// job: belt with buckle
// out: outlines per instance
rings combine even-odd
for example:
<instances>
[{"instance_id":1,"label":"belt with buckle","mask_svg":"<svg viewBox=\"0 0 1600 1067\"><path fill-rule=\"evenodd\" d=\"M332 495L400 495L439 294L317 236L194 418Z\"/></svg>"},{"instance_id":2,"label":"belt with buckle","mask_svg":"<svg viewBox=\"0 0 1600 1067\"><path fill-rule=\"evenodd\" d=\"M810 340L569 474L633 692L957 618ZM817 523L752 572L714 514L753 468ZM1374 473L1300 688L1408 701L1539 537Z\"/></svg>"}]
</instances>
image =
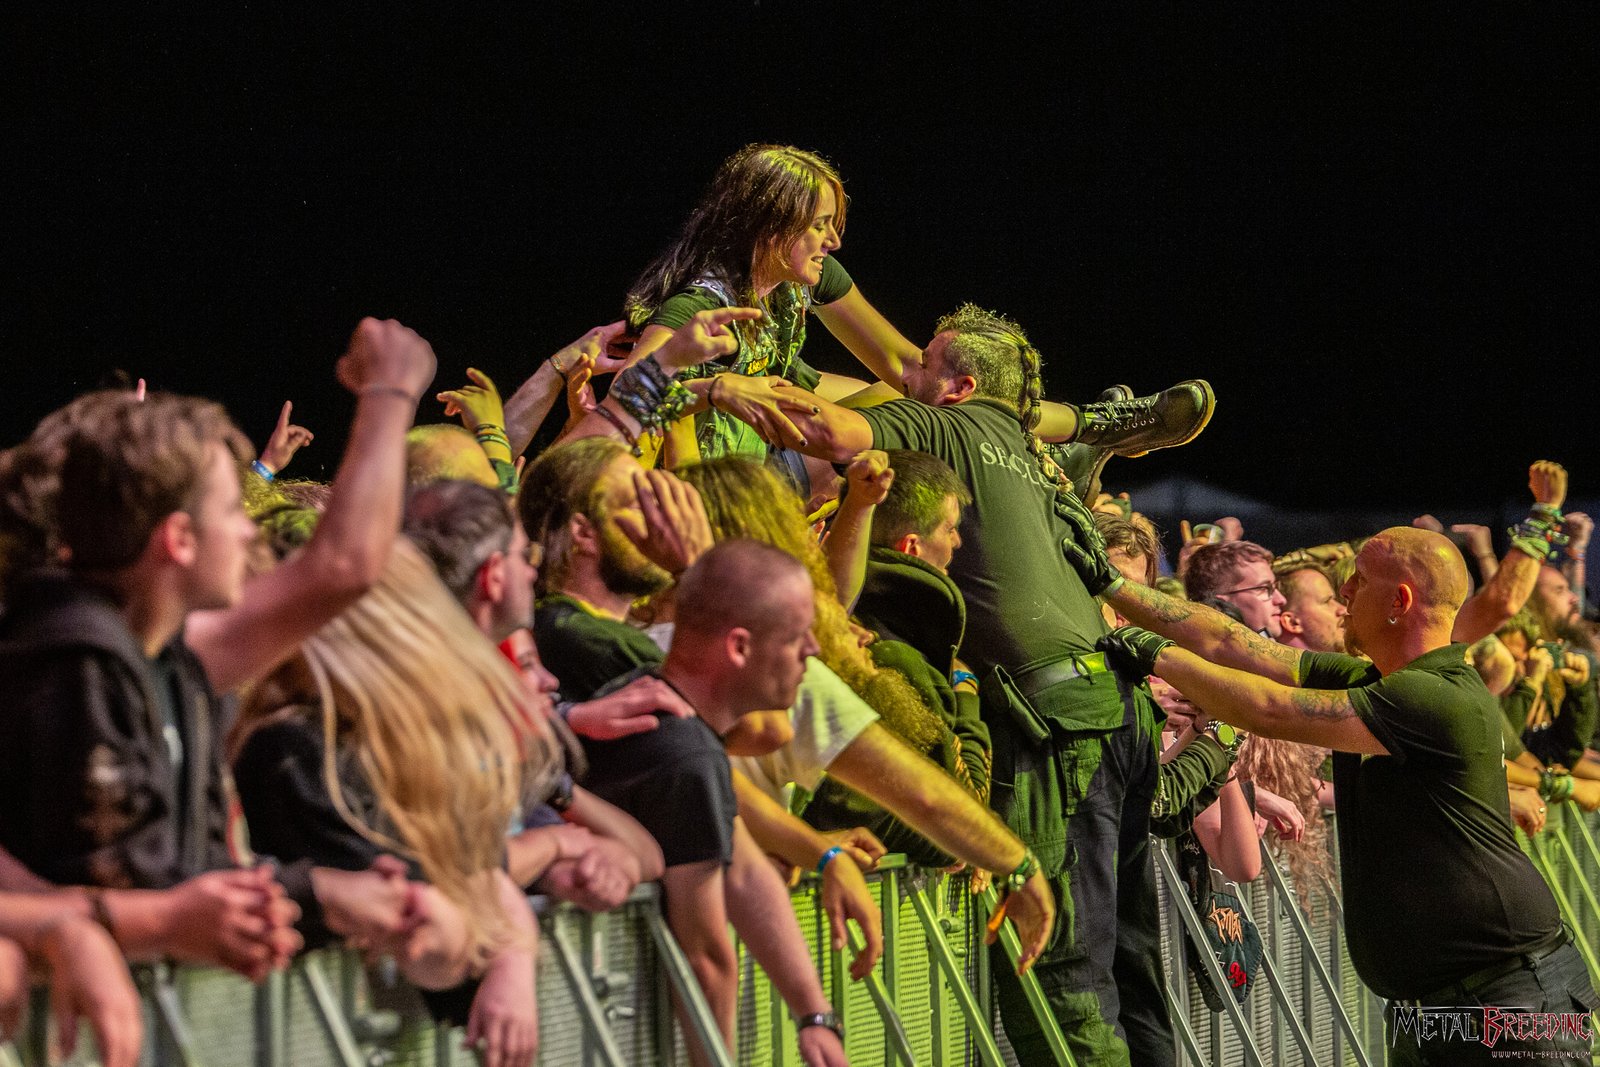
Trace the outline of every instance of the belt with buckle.
<instances>
[{"instance_id":1,"label":"belt with buckle","mask_svg":"<svg viewBox=\"0 0 1600 1067\"><path fill-rule=\"evenodd\" d=\"M1445 987L1415 999L1417 1004L1440 1003L1452 998L1466 998L1492 982L1522 969L1531 967L1569 944L1571 939L1564 925L1553 934L1546 937L1527 951L1486 966Z\"/></svg>"},{"instance_id":2,"label":"belt with buckle","mask_svg":"<svg viewBox=\"0 0 1600 1067\"><path fill-rule=\"evenodd\" d=\"M1050 687L1061 682L1110 671L1111 667L1107 664L1105 653L1096 652L1083 655L1075 655L1047 663L1014 677L1015 686L1025 697L1030 698Z\"/></svg>"}]
</instances>

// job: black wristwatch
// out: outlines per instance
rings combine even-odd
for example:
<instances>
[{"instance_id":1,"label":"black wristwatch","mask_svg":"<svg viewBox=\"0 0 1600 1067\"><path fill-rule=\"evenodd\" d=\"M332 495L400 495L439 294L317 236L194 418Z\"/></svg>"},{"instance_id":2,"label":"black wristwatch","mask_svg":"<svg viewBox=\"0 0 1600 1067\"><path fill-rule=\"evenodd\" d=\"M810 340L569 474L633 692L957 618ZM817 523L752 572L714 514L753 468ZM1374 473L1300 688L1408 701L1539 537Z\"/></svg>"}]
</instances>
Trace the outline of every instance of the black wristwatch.
<instances>
[{"instance_id":1,"label":"black wristwatch","mask_svg":"<svg viewBox=\"0 0 1600 1067\"><path fill-rule=\"evenodd\" d=\"M815 1013L796 1016L795 1021L798 1030L814 1027L823 1027L833 1031L842 1043L844 1039L844 1027L841 1019L837 1012L830 1011L823 1013Z\"/></svg>"},{"instance_id":2,"label":"black wristwatch","mask_svg":"<svg viewBox=\"0 0 1600 1067\"><path fill-rule=\"evenodd\" d=\"M1230 758L1236 757L1239 750L1246 737L1244 733L1230 724L1214 719L1208 719L1203 730L1227 752Z\"/></svg>"}]
</instances>

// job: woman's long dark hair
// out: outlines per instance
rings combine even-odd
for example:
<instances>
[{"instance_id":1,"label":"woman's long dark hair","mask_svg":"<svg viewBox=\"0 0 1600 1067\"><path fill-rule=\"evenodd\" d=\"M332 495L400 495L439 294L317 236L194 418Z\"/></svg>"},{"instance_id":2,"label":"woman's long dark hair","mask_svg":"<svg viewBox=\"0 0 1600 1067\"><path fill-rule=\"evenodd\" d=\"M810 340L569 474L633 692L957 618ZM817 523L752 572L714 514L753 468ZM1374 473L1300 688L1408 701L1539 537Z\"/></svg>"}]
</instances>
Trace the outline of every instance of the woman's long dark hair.
<instances>
[{"instance_id":1,"label":"woman's long dark hair","mask_svg":"<svg viewBox=\"0 0 1600 1067\"><path fill-rule=\"evenodd\" d=\"M739 306L759 306L756 277L760 266L776 258L811 225L824 184L832 187L836 200L833 228L843 231L846 206L841 180L830 164L816 154L790 146L759 144L745 147L724 161L674 242L645 269L626 296L625 313L633 330L641 329L664 301L702 277L716 279Z\"/></svg>"}]
</instances>

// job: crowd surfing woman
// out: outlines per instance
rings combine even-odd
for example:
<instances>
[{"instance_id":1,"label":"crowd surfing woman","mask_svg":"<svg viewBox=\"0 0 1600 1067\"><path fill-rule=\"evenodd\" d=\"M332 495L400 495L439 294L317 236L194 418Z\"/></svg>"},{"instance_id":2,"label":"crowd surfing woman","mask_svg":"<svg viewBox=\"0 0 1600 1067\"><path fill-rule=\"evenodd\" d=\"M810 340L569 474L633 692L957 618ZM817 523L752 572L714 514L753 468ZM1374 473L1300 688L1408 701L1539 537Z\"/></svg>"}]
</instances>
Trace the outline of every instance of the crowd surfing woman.
<instances>
[{"instance_id":1,"label":"crowd surfing woman","mask_svg":"<svg viewBox=\"0 0 1600 1067\"><path fill-rule=\"evenodd\" d=\"M504 656L479 633L416 548L401 537L379 582L368 594L303 644L299 655L254 689L241 711L235 768L237 786L256 846L288 862L308 856L321 865L362 870L386 855L402 860L430 884L432 914L457 917L455 938L425 959L401 962L408 978L423 988L446 989L481 974L482 986L462 988L458 999L472 998L467 1035L493 1063L528 1063L537 1045L537 1019L533 983L537 932L525 899L502 870L508 830L527 800L549 795L563 769L562 749L549 721L533 707L529 691ZM460 1017L456 996L429 999L435 1014Z\"/></svg>"},{"instance_id":2,"label":"crowd surfing woman","mask_svg":"<svg viewBox=\"0 0 1600 1067\"><path fill-rule=\"evenodd\" d=\"M604 403L582 402L592 415L570 428L572 436L621 436L644 458L675 467L732 453L761 458L774 445L804 445L787 413L802 404L785 393L789 387L863 407L915 392L923 370L923 349L906 338L869 303L833 254L840 247L848 203L838 173L818 155L792 146L750 145L725 160L674 242L644 271L626 298L626 322L599 328L545 364L568 383L569 393L590 375L623 368ZM1035 433L1045 442L1071 441L1093 427L1102 452L1113 447L1110 438L1133 427L1062 404L1040 402ZM811 312L879 379L871 386L858 379L816 371L800 357ZM687 367L663 349L679 333L719 332L723 328L737 340L728 356ZM806 496L808 481L800 457L783 451L777 458ZM708 312L747 309L751 318L706 325ZM637 341L624 361L613 344L624 329L638 333ZM1172 440L1142 446L1166 447Z\"/></svg>"},{"instance_id":3,"label":"crowd surfing woman","mask_svg":"<svg viewBox=\"0 0 1600 1067\"><path fill-rule=\"evenodd\" d=\"M818 155L790 146L750 145L724 161L675 241L645 269L626 298L628 325L639 332L634 358L649 356L698 311L723 306L759 307L764 313L762 320L740 324L738 352L724 365L710 364L679 374L704 404L694 415L693 445L703 459L729 454L764 455L767 441L776 440L775 426L758 429L727 414L758 394L742 378L778 377L835 400L858 390L863 382L819 373L799 357L812 309L879 379L899 384L908 366L920 366L920 349L902 336L865 300L833 253L841 246L848 203L838 173Z\"/></svg>"}]
</instances>

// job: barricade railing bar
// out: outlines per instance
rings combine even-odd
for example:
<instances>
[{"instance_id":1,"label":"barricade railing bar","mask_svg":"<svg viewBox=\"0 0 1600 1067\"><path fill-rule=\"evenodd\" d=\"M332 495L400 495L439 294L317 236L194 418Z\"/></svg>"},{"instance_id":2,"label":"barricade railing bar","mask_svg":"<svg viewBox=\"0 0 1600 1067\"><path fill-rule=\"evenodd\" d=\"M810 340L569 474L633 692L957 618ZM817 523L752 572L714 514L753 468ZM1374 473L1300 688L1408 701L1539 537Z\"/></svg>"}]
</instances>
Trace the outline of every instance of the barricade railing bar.
<instances>
[{"instance_id":1,"label":"barricade railing bar","mask_svg":"<svg viewBox=\"0 0 1600 1067\"><path fill-rule=\"evenodd\" d=\"M1205 938L1203 922L1186 895L1167 845L1154 851L1161 890L1168 1001L1181 1067L1372 1067L1383 1062L1382 1003L1355 978L1342 943L1343 913L1336 894L1323 894L1309 917L1286 870L1264 849L1264 875L1251 885L1229 886L1261 931L1267 958L1248 998L1239 1004ZM135 967L147 1032L142 1067L465 1067L478 1061L462 1044L461 1030L436 1023L391 968L366 966L354 953L323 949L258 985L217 969L157 964ZM552 1067L678 1067L686 1062L684 1023L719 1065L798 1066L793 1022L766 978L742 950L737 1048L728 1050L685 956L665 924L655 886L644 886L619 911L597 916L535 898L543 932L538 975L542 1064ZM909 868L896 856L867 879L884 915L885 956L868 980L850 982L847 953L835 953L814 878L801 883L791 897L825 990L845 1020L848 1054L857 1064L934 1067L1009 1067L1017 1062L996 1020L983 923L997 901L992 889L974 898L964 876ZM1600 941L1600 851L1595 832L1600 819L1567 806L1552 809L1545 833L1520 841L1548 884L1587 964L1600 983L1594 948ZM0 1067L42 1067L49 1062L51 1024L44 992L35 990L25 1031L0 1044ZM1032 975L1023 987L1058 1063L1071 1064L1070 1052ZM1183 958L1186 937L1203 950L1197 955L1225 1003L1220 1015L1205 1008ZM97 1062L87 1027L69 1064L89 1067ZM1013 964L1020 946L1009 925L1000 939Z\"/></svg>"}]
</instances>

